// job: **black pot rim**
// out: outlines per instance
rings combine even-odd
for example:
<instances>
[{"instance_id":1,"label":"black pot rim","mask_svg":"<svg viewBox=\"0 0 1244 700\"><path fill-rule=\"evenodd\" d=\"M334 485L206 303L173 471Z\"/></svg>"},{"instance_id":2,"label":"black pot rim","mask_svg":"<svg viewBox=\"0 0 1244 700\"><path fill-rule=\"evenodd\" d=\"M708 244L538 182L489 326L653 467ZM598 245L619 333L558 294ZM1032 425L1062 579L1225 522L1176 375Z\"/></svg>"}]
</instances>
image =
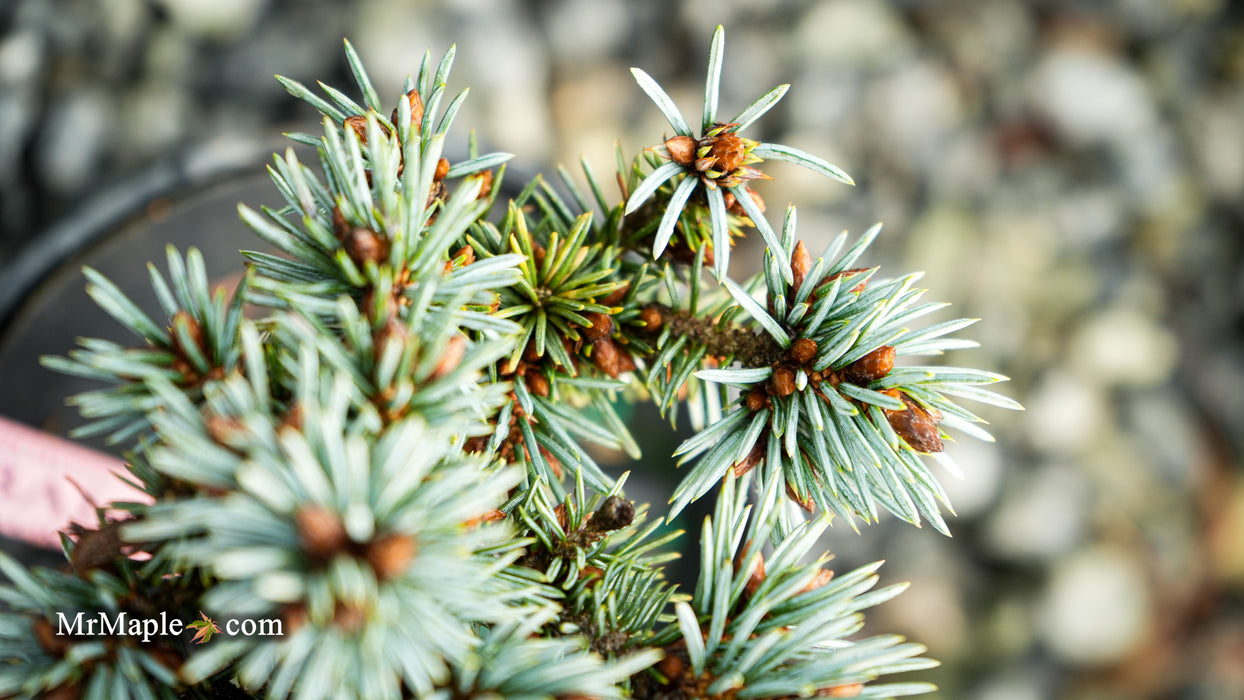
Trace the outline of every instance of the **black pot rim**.
<instances>
[{"instance_id":1,"label":"black pot rim","mask_svg":"<svg viewBox=\"0 0 1244 700\"><path fill-rule=\"evenodd\" d=\"M244 174L253 174L281 144L271 139L257 139L243 142L209 143L169 157L97 194L35 236L0 272L0 337L2 337L30 294L62 265L100 241L142 212L155 199L180 196Z\"/></svg>"}]
</instances>

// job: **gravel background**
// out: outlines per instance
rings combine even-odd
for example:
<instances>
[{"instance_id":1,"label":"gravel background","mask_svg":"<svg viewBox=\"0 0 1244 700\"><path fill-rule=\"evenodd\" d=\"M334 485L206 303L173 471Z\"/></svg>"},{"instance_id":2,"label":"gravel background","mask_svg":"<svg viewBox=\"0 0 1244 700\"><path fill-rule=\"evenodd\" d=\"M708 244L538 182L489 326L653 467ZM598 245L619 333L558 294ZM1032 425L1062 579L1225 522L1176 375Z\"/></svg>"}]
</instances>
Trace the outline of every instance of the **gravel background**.
<instances>
[{"instance_id":1,"label":"gravel background","mask_svg":"<svg viewBox=\"0 0 1244 700\"><path fill-rule=\"evenodd\" d=\"M948 361L998 369L1015 380L1004 389L1029 407L1022 415L988 409L999 443L951 445L968 478L953 484L955 539L907 527L877 526L858 536L838 527L827 541L845 566L886 557L886 580L913 580L914 588L876 614L876 629L909 632L946 665L923 676L942 685L940 697L985 700L1244 697L1244 343L1244 6L1224 0L1122 0L1111 2L780 0L644 3L621 0L462 0L434 2L247 0L5 0L0 6L0 265L67 213L82 210L118 183L189 154L247 153L313 116L270 78L274 74L347 85L340 37L349 35L390 100L427 47L437 54L456 40L455 86L473 88L458 125L475 127L490 147L518 154L515 165L531 172L587 155L601 174L608 172L616 139L630 151L658 142L670 129L630 79L625 67L639 65L661 81L687 113L697 113L709 38L717 23L727 26L723 110L730 113L781 81L793 84L788 97L748 135L803 147L844 167L860 184L853 189L777 164L760 190L774 212L789 200L800 204L800 234L814 242L882 220L888 228L872 258L893 274L924 268L931 298L952 300L961 314L984 318L970 333L983 344Z\"/></svg>"}]
</instances>

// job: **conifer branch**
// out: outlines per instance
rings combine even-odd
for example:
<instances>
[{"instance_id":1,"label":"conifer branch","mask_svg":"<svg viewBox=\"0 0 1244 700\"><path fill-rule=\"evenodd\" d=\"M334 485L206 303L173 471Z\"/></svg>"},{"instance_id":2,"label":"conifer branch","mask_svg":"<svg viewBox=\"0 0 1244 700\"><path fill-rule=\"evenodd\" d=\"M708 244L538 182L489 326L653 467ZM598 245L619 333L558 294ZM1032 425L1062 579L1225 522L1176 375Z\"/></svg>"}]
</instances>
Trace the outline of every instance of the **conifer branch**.
<instances>
[{"instance_id":1,"label":"conifer branch","mask_svg":"<svg viewBox=\"0 0 1244 700\"><path fill-rule=\"evenodd\" d=\"M854 527L887 512L946 533L947 496L924 458L954 468L943 448L955 433L991 440L961 398L1015 410L1020 405L986 387L1006 379L988 371L908 362L974 344L951 336L973 320L916 323L945 305L921 301L918 273L887 279L858 264L879 225L848 246L845 233L815 260L799 239L793 206L775 229L749 182L764 177L764 160L785 160L849 185L846 173L814 155L741 135L788 92L781 84L722 122L723 29L717 28L698 120L687 120L657 80L638 68L632 74L676 133L616 167L621 201L612 202L586 162L584 190L566 170L516 186L504 177L509 154L469 154L451 163L442 146L467 94L447 92L455 50L424 59L392 107L383 101L353 46L344 44L358 97L330 86L278 81L323 116L321 133L290 136L317 149L313 165L287 150L268 167L280 205L239 210L242 223L280 254L246 252L247 274L231 299L209 288L199 252L169 250L165 273L150 269L160 314L148 315L97 272L87 270L91 298L137 338L130 347L94 339L45 365L109 385L74 397L92 431L131 447L128 478L155 502L110 504L125 515L65 538L70 570L29 572L0 555L9 612L0 614L0 697L271 698L699 698L890 697L928 692L924 682L875 684L883 675L929 668L921 646L887 635L856 639L864 610L901 592L903 585L878 588L877 565L838 575L806 557L835 514ZM685 408L696 431L673 455L688 467L664 517L651 518L594 459L589 443L641 455L614 403L649 399L673 422ZM167 635L140 645L117 629L65 638L50 633L57 612L167 614L202 620L198 637ZM665 545L682 534L659 529L687 504L716 490L718 507L701 531L700 581L689 595L665 581ZM744 235L759 235L767 247L762 272L748 279L731 278L730 249ZM284 627L282 636L231 637L213 631L224 616L261 616Z\"/></svg>"}]
</instances>

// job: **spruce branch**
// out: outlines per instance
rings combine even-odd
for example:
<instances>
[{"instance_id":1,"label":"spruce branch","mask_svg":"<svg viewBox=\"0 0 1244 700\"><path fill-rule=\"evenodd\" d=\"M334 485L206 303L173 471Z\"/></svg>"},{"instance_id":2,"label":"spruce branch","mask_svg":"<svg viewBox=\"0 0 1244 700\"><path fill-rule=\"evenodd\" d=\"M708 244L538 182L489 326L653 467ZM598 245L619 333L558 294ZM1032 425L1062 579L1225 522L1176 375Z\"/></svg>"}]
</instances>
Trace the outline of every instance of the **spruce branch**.
<instances>
[{"instance_id":1,"label":"spruce branch","mask_svg":"<svg viewBox=\"0 0 1244 700\"><path fill-rule=\"evenodd\" d=\"M704 347L707 357L732 358L745 367L761 367L775 363L782 357L784 350L768 336L731 324L722 329L718 321L658 303L645 306L645 332L662 332L668 326L670 338L687 338L687 343Z\"/></svg>"},{"instance_id":2,"label":"spruce branch","mask_svg":"<svg viewBox=\"0 0 1244 700\"><path fill-rule=\"evenodd\" d=\"M976 370L937 367L895 368L895 358L913 350L926 355L964 343L932 337L969 325L965 319L944 323L930 333L912 331L909 322L942 307L917 303L924 292L913 287L919 276L874 281L872 272L851 267L881 229L874 227L834 260L812 259L801 242L794 241L796 213L791 207L786 216L784 249L767 251L763 303L729 279L723 283L757 335L768 337L768 353L746 355L738 368L710 368L696 373L701 380L737 387L738 395L725 414L677 450L682 462L700 460L674 493L673 512L709 491L728 469L740 475L758 467L765 473L782 472L790 496L808 511L819 505L848 519L876 520L879 506L916 525L925 519L940 531L949 534L937 503L949 505L944 491L918 456L942 453L944 434L938 426L944 415L954 414L956 428L981 420L953 403L950 397L965 396L1016 409L1015 403L981 387L1006 377ZM774 261L780 255L799 273L788 283ZM831 243L829 253L845 248L845 235ZM967 433L977 437L985 431L970 429Z\"/></svg>"},{"instance_id":3,"label":"spruce branch","mask_svg":"<svg viewBox=\"0 0 1244 700\"><path fill-rule=\"evenodd\" d=\"M669 602L678 598L673 587L663 580L661 565L675 558L676 554L656 551L682 534L678 530L653 537L662 525L662 518L645 524L647 506L637 506L619 495L627 477L624 473L609 493L587 496L582 477L577 477L574 495L555 505L544 483L533 486L514 511L526 534L535 540L513 566L534 570L541 582L554 586L563 610L546 625L546 632L555 636L580 635L588 640L589 648L609 658L644 645L658 623L666 620Z\"/></svg>"},{"instance_id":4,"label":"spruce branch","mask_svg":"<svg viewBox=\"0 0 1244 700\"><path fill-rule=\"evenodd\" d=\"M522 623L510 623L492 628L484 633L473 664L454 668L454 679L432 697L440 699L484 697L513 698L618 698L631 697L621 689L631 675L658 661L659 653L654 650L637 651L611 663L604 663L600 657L583 649L581 642L573 637L539 638L539 630L548 625L554 613L546 611Z\"/></svg>"},{"instance_id":5,"label":"spruce branch","mask_svg":"<svg viewBox=\"0 0 1244 700\"><path fill-rule=\"evenodd\" d=\"M790 146L761 143L737 135L768 111L782 98L789 86L780 85L759 98L728 122L717 121L717 107L725 29L718 25L711 46L700 138L696 138L674 103L656 81L641 69L632 68L633 77L674 128L676 135L652 150L669 161L657 167L636 186L627 201L626 214L633 213L664 185L678 177L679 181L671 193L654 236L652 257L660 257L665 250L693 193L700 188L707 199L711 238L691 246L693 250L710 240L714 252L716 276L726 278L730 240L727 209L747 218L771 248L781 248L781 242L765 218L763 201L743 183L759 178L772 179L752 166L762 162L764 156L795 163L848 184L855 184L843 171L817 157ZM778 258L778 267L786 280L790 282L793 274L787 259ZM726 189L730 201L721 192Z\"/></svg>"},{"instance_id":6,"label":"spruce branch","mask_svg":"<svg viewBox=\"0 0 1244 700\"><path fill-rule=\"evenodd\" d=\"M823 567L826 557L805 565L802 561L828 523L828 517L805 523L778 538L772 511L779 507L781 475L775 474L763 485L758 506L746 505L750 477L726 479L713 516L705 520L701 542L701 573L692 601L675 603L677 622L658 632L652 643L661 645L666 655L661 662L637 676L635 683L643 697L664 696L707 698L791 698L811 695L889 697L928 692L931 685L912 683L863 687L880 675L922 669L937 665L934 661L918 658L925 648L891 635L849 640L863 625L860 611L893 597L907 586L900 585L869 592L876 584L878 563L838 576ZM762 552L768 542L774 546L767 560Z\"/></svg>"},{"instance_id":7,"label":"spruce branch","mask_svg":"<svg viewBox=\"0 0 1244 700\"><path fill-rule=\"evenodd\" d=\"M888 635L857 639L863 611L901 592L903 585L877 589L876 564L837 576L807 556L833 517L874 522L883 510L946 532L947 497L924 458L956 471L943 449L955 434L992 439L959 398L1015 410L1020 405L988 388L1006 377L977 369L911 364L908 359L974 346L956 336L973 318L919 324L946 305L923 301L917 273L889 279L859 264L879 225L849 244L844 232L815 260L798 237L794 207L774 230L749 183L765 160L786 160L850 184L842 170L795 148L751 140L740 135L786 94L780 84L724 122L719 107L725 32L714 33L697 131L648 73L632 72L676 134L632 158L617 150L618 201L612 203L586 161L584 189L562 168L556 181L534 177L494 215L509 154L479 154L473 137L466 158L451 164L442 147L467 93L446 93L456 49L423 61L390 108L347 41L344 49L359 95L277 79L323 116L322 133L290 135L316 155L276 154L268 170L282 205L238 210L243 223L280 254L245 252L249 272L232 297L210 291L199 252L167 253L168 277L151 268L151 282L166 320L149 317L99 273L86 271L95 303L144 341L135 349L89 338L67 358L44 358L47 366L114 385L74 397L94 431L134 441L127 478L155 502L111 504L126 516L64 538L70 571L28 573L1 556L0 567L15 583L0 590L16 612L0 616L0 698L48 692L144 697L726 698L889 697L928 692L927 683L874 683L886 674L929 668L921 647ZM652 519L595 460L589 443L641 455L614 403L650 399L673 423L685 407L696 432L674 452L686 472L666 517ZM200 646L167 639L146 647L115 638L48 641L51 614L58 611L174 610L195 616L268 615L289 629L284 638L215 638ZM719 487L717 509L701 530L701 575L693 595L682 594L664 579L664 520ZM767 244L762 273L746 279L729 278L729 247L753 228Z\"/></svg>"},{"instance_id":8,"label":"spruce branch","mask_svg":"<svg viewBox=\"0 0 1244 700\"><path fill-rule=\"evenodd\" d=\"M60 697L161 698L212 698L212 682L187 683L176 673L189 652L185 638L160 636L132 627L132 621L151 619L162 612L170 616L191 616L194 592L177 580L145 578L118 546L105 551L94 549L88 576L83 568L68 573L45 568L29 571L0 551L0 571L13 583L0 589L0 599L11 609L0 614L0 661L0 697ZM97 634L88 633L93 622L99 628L101 616L123 622ZM90 547L80 538L78 548Z\"/></svg>"},{"instance_id":9,"label":"spruce branch","mask_svg":"<svg viewBox=\"0 0 1244 700\"><path fill-rule=\"evenodd\" d=\"M39 359L44 366L57 371L111 383L117 386L83 393L70 399L90 421L72 434L77 437L106 433L110 443L120 443L142 436L150 426L148 415L161 407L161 400L145 387L144 381L159 378L175 383L191 396L199 395L206 383L224 376L238 365L239 353L237 331L242 315L242 305L252 276L245 276L228 299L224 289L210 291L202 255L192 247L184 258L170 244L167 251L168 281L152 264L148 265L152 287L167 318L166 326L156 322L125 296L114 284L89 267L83 270L89 281L88 292L100 308L145 342L145 347L130 348L98 339L82 339L82 349L69 352L69 357L45 356Z\"/></svg>"},{"instance_id":10,"label":"spruce branch","mask_svg":"<svg viewBox=\"0 0 1244 700\"><path fill-rule=\"evenodd\" d=\"M451 433L414 417L382 424L350 411L350 377L319 364L309 351L296 372L302 390L295 395L301 426L281 425L270 412L240 416L229 439L238 456L230 487L166 500L144 509L141 520L127 527L127 538L166 543L175 558L199 563L217 580L201 601L205 609L225 614L277 615L289 629L284 640L227 640L191 657L181 671L182 677L202 681L233 662L242 687L276 698L294 693L295 680L307 674L323 678L323 697L333 697L337 687L370 688L387 697L403 686L423 695L447 678L449 665L464 663L475 643L470 623L508 619L522 611L511 604L523 591L491 575L515 556L462 555L501 543L509 536L502 524L475 524L479 515L497 506L519 475L491 472L455 449ZM174 454L184 442L172 435L152 458L155 467L193 464L192 455ZM250 384L239 380L228 388L243 394ZM451 599L438 594L446 584L456 592ZM387 654L368 654L368 650L391 649ZM245 428L266 422L266 430ZM204 423L201 438L212 438Z\"/></svg>"}]
</instances>

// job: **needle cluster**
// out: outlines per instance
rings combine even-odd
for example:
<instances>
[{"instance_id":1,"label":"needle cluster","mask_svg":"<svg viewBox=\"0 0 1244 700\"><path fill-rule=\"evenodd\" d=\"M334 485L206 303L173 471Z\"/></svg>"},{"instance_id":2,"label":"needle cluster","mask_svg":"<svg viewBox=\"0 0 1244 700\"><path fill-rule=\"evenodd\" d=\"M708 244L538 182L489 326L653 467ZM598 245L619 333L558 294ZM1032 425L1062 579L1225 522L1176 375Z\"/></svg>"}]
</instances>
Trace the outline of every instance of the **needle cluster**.
<instances>
[{"instance_id":1,"label":"needle cluster","mask_svg":"<svg viewBox=\"0 0 1244 700\"><path fill-rule=\"evenodd\" d=\"M345 43L357 93L278 80L322 115L321 133L291 135L311 151L277 153L269 168L280 204L238 212L268 250L245 252L246 276L234 290L212 291L199 252L169 250L164 273L150 266L160 313L153 318L94 270L86 272L94 301L135 336L131 347L93 340L45 365L107 384L73 399L91 421L82 433L104 433L130 450L127 477L152 503L117 503L65 536L66 570L28 572L1 555L0 567L13 582L0 595L12 610L0 616L0 698L701 698L890 697L928 692L928 683L875 683L878 676L928 668L922 647L891 636L859 637L863 611L901 592L903 585L875 589L878 565L837 573L807 556L831 522L857 527L888 513L947 533L948 499L938 480L957 436L991 439L961 398L1013 409L1017 404L985 387L1005 378L989 372L909 361L973 345L950 336L972 320L920 321L945 305L923 301L917 273L887 279L860 263L879 226L852 241L843 233L814 259L798 234L792 206L775 229L751 183L767 179L766 161L788 160L850 185L841 169L795 148L743 136L788 90L779 85L728 120L717 109L725 35L719 27L712 41L701 119L695 131L655 80L637 68L633 76L675 130L632 159L618 154L616 196L583 163L584 188L567 171L515 185L504 176L508 153L445 155L444 140L467 94L447 92L453 48L435 63L429 55L391 103L382 100L351 44ZM686 415L696 432L673 454L686 470L663 513L625 498L626 475L611 475L595 459L606 449L641 456L617 406L650 400L673 422ZM279 622L279 636L50 635L59 613L177 615L182 620ZM667 521L692 501L716 493L717 512L702 525L699 584L685 593L665 579ZM740 277L730 266L730 246L750 234L767 245L761 274ZM674 468L650 454L645 469Z\"/></svg>"}]
</instances>

